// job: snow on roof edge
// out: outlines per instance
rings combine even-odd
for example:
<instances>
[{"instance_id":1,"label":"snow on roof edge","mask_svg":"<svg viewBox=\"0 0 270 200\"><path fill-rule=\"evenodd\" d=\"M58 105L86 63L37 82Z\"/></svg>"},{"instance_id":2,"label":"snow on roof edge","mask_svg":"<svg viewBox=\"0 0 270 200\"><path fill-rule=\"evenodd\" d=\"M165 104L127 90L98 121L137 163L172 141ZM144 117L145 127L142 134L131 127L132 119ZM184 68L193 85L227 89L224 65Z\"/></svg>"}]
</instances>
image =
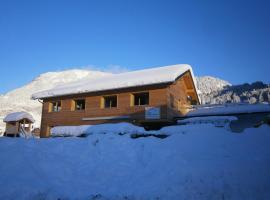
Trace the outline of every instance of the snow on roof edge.
<instances>
[{"instance_id":1,"label":"snow on roof edge","mask_svg":"<svg viewBox=\"0 0 270 200\"><path fill-rule=\"evenodd\" d=\"M5 118L4 117L3 122L12 122L19 121L23 119L27 119L33 123L35 122L34 118L28 113L23 111L21 112L15 112L7 114Z\"/></svg>"},{"instance_id":2,"label":"snow on roof edge","mask_svg":"<svg viewBox=\"0 0 270 200\"><path fill-rule=\"evenodd\" d=\"M120 90L132 88L136 87L149 86L164 84L174 83L173 82L175 81L171 81L167 82L153 84L143 85L135 86L123 87L108 89L104 89L92 91L79 92L75 93L70 93L59 95L61 94L57 95L43 97L33 98L32 99L33 95L32 95L31 99L35 100L39 99L43 99L55 97L61 97L70 95L81 94L85 94L95 92L102 92L119 89ZM45 93L47 91L51 91L49 90L45 90ZM44 92L44 91L40 91L43 92ZM33 93L36 94L38 93Z\"/></svg>"},{"instance_id":3,"label":"snow on roof edge","mask_svg":"<svg viewBox=\"0 0 270 200\"><path fill-rule=\"evenodd\" d=\"M135 87L142 86L155 85L173 82L180 76L184 74L185 72L190 71L193 81L194 85L199 101L201 102L197 91L198 91L195 77L192 69L190 65L186 64L178 64L174 65L159 67L145 69L133 71L117 74L112 75L108 77L102 77L94 80L90 80L87 82L84 81L82 85L74 84L75 85L69 84L69 87L65 87L66 84L52 89L39 92L32 94L31 99L43 99L53 97L57 97L70 95L75 94L83 94L93 92L98 92L117 89L122 89ZM148 75L151 74L151 76Z\"/></svg>"}]
</instances>

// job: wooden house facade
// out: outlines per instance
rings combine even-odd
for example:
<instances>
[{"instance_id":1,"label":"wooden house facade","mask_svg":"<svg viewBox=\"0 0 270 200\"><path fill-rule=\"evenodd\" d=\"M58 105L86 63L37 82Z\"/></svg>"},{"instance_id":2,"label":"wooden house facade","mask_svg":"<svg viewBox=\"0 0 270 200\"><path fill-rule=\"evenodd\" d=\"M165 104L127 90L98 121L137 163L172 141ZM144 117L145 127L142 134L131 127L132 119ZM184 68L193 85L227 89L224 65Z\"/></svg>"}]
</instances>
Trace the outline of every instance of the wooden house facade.
<instances>
[{"instance_id":1,"label":"wooden house facade","mask_svg":"<svg viewBox=\"0 0 270 200\"><path fill-rule=\"evenodd\" d=\"M111 123L115 122L126 121L138 124L153 123L172 122L176 117L185 115L188 111L191 104L199 104L200 102L197 92L192 70L189 65L175 65L130 72L99 78L92 80L79 82L34 94L31 98L42 100L43 105L42 112L41 128L40 137L49 137L51 128L56 126L81 125L87 125L103 123Z\"/></svg>"}]
</instances>

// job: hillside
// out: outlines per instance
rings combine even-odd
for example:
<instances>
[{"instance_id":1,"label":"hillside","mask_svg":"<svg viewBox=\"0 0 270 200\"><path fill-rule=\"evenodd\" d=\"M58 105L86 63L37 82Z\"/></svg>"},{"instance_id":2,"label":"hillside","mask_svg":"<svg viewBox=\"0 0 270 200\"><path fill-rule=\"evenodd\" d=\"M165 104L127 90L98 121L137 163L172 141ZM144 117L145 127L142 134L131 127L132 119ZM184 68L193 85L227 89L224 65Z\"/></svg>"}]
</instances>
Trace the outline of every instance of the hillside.
<instances>
[{"instance_id":1,"label":"hillside","mask_svg":"<svg viewBox=\"0 0 270 200\"><path fill-rule=\"evenodd\" d=\"M36 121L36 126L39 126L40 122L41 114L41 108L42 104L40 102L29 99L33 93L44 90L50 89L58 85L72 82L84 79L94 79L103 76L109 75L109 73L94 71L75 69L67 70L59 72L50 72L42 74L36 78L31 82L17 89L11 91L5 94L0 96L0 132L4 130L4 125L5 125L2 121L6 114L16 111L25 111L31 113Z\"/></svg>"},{"instance_id":2,"label":"hillside","mask_svg":"<svg viewBox=\"0 0 270 200\"><path fill-rule=\"evenodd\" d=\"M75 69L56 72L50 72L42 74L31 82L22 87L18 88L0 96L0 132L3 132L4 128L4 124L2 121L6 114L16 111L25 111L31 113L36 120L35 126L39 126L41 114L41 103L30 99L31 95L36 92L49 89L55 87L55 86L85 79L95 79L104 76L111 75L108 73L95 71ZM204 76L202 77L197 77L197 84L201 94L202 103L207 104L239 102L246 102L253 103L266 101L270 102L270 86L259 82L251 84L246 84L234 86L228 82L221 79L209 76Z\"/></svg>"}]
</instances>

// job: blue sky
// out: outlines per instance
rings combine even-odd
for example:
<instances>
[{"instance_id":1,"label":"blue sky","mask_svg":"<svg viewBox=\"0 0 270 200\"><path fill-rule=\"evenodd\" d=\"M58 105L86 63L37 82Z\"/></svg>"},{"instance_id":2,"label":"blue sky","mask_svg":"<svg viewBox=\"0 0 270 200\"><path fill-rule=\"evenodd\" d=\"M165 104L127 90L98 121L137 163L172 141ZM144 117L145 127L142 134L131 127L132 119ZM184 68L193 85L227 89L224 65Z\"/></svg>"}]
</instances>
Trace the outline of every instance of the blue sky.
<instances>
[{"instance_id":1,"label":"blue sky","mask_svg":"<svg viewBox=\"0 0 270 200\"><path fill-rule=\"evenodd\" d=\"M111 0L84 1L78 0L70 1L52 0L40 1L42 0L27 1L0 0L0 67L1 71L0 86L0 93L19 87L32 80L41 73L49 71L57 71L76 67L95 66L101 69L110 70L111 66L119 66L131 70L181 63L192 64L196 76L209 75L216 76L229 81L235 84L259 80L269 82L270 66L270 1L248 0L243 1L233 0L220 1L216 0L211 1L205 0L196 1L148 0L125 1Z\"/></svg>"}]
</instances>

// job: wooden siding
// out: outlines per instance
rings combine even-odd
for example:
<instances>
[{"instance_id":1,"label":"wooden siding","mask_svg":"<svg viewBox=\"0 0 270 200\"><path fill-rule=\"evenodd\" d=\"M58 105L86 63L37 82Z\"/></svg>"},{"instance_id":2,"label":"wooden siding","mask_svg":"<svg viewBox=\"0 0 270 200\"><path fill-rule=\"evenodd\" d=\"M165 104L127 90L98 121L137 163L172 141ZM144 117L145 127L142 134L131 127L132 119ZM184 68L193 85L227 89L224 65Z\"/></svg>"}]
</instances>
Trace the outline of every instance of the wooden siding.
<instances>
[{"instance_id":1,"label":"wooden siding","mask_svg":"<svg viewBox=\"0 0 270 200\"><path fill-rule=\"evenodd\" d=\"M6 132L5 130L6 134L15 134L19 133L19 122L15 122L13 123L6 123Z\"/></svg>"},{"instance_id":2,"label":"wooden siding","mask_svg":"<svg viewBox=\"0 0 270 200\"><path fill-rule=\"evenodd\" d=\"M108 122L116 122L121 120L83 120L83 118L93 118L115 116L130 116L130 119L125 120L131 121L136 120L140 120L144 119L145 115L145 107L150 106L161 107L161 120L167 119L167 109L166 105L167 101L166 96L166 87L162 86L163 87L158 87L147 90L149 88L143 87L134 89L131 91L121 91L109 92L97 94L86 94L79 96L69 96L58 98L45 99L43 105L42 113L41 132L41 137L48 137L50 128L49 127L68 125L80 125L95 124ZM138 92L140 91L144 92L147 91L149 92L149 105L139 106L131 106L130 103L131 97L130 97L133 92ZM100 104L103 96L107 95L117 95L117 108L101 108ZM73 110L73 100L77 98L85 99L85 110ZM61 100L61 111L57 112L51 112L49 107L51 101L55 101L57 100Z\"/></svg>"},{"instance_id":3,"label":"wooden siding","mask_svg":"<svg viewBox=\"0 0 270 200\"><path fill-rule=\"evenodd\" d=\"M180 77L172 84L167 87L167 114L168 119L172 119L175 117L182 116L186 114L189 110L190 104L192 104L188 100L187 96L191 96L193 100L197 101L199 104L199 101L195 88L192 78L191 73L188 71Z\"/></svg>"}]
</instances>

